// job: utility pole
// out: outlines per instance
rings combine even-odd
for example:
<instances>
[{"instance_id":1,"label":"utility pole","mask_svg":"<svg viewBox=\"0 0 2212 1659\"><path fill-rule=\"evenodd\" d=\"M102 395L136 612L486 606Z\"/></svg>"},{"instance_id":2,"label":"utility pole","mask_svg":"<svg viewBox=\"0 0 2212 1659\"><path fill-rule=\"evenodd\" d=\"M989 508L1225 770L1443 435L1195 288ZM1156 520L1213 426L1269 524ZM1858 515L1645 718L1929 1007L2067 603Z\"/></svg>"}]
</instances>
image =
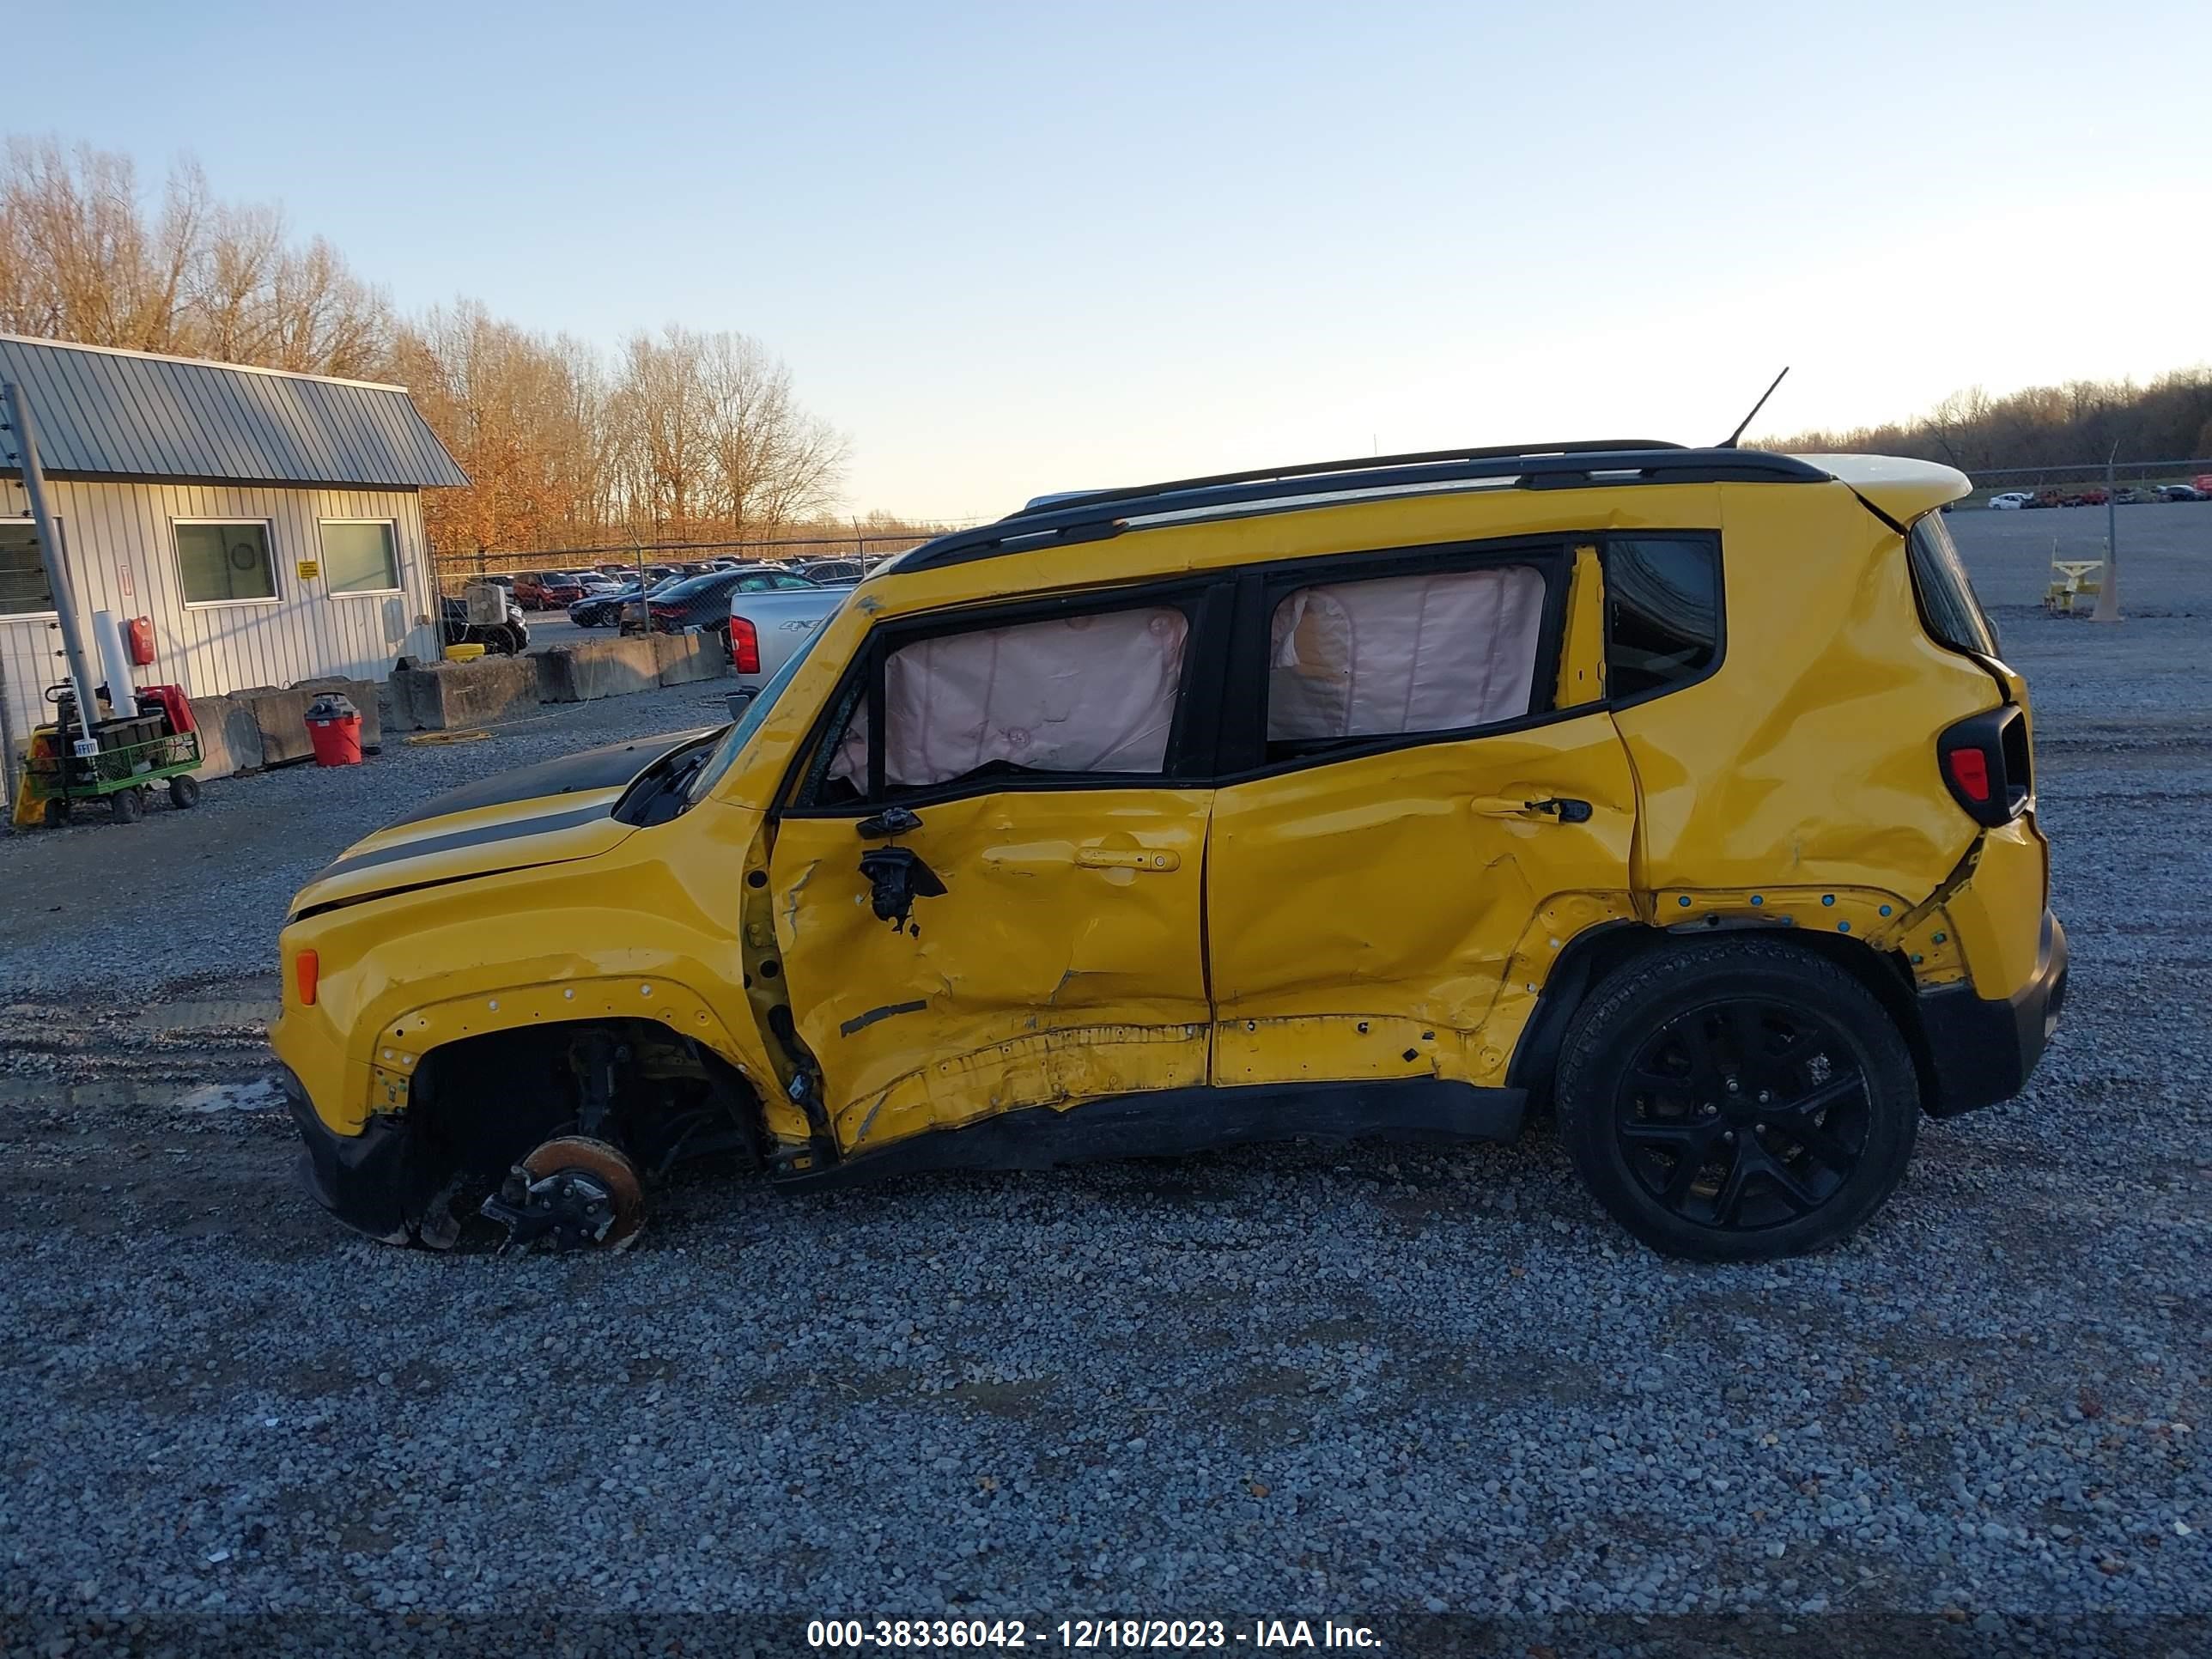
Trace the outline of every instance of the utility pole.
<instances>
[{"instance_id":1,"label":"utility pole","mask_svg":"<svg viewBox=\"0 0 2212 1659\"><path fill-rule=\"evenodd\" d=\"M2106 556L2101 574L2098 601L2092 620L2100 623L2117 623L2122 620L2119 606L2117 574L2117 496L2115 468L2118 443L2117 440L2108 456L2106 473L2108 527Z\"/></svg>"},{"instance_id":2,"label":"utility pole","mask_svg":"<svg viewBox=\"0 0 2212 1659\"><path fill-rule=\"evenodd\" d=\"M27 401L17 386L9 383L0 386L0 395L15 443L12 446L28 499L53 597L77 712L78 732L74 751L81 756L98 751L89 730L99 712L91 697L96 681L89 672L75 609L74 591L61 542L47 501L35 433Z\"/></svg>"}]
</instances>

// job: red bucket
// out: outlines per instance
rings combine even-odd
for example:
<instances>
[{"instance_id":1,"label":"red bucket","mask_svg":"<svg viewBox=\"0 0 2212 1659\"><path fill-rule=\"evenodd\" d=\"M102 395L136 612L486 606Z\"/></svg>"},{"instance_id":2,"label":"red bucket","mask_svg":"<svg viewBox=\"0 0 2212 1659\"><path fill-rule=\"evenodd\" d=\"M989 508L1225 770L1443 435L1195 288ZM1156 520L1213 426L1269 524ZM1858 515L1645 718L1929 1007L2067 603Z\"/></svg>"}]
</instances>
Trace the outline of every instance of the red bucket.
<instances>
[{"instance_id":1,"label":"red bucket","mask_svg":"<svg viewBox=\"0 0 2212 1659\"><path fill-rule=\"evenodd\" d=\"M357 714L325 720L310 720L307 724L313 749L319 765L327 767L357 765L363 760L360 738L361 718Z\"/></svg>"},{"instance_id":2,"label":"red bucket","mask_svg":"<svg viewBox=\"0 0 2212 1659\"><path fill-rule=\"evenodd\" d=\"M360 737L361 717L351 703L340 696L319 697L307 712L306 722L317 764L327 768L362 764L362 756Z\"/></svg>"}]
</instances>

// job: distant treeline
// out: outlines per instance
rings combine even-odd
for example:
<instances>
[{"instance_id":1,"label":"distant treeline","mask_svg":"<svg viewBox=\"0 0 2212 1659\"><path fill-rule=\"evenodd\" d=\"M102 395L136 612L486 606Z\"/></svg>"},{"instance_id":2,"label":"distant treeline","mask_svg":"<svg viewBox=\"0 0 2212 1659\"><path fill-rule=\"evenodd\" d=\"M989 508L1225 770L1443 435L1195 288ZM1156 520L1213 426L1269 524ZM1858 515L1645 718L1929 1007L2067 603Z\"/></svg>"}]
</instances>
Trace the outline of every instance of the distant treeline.
<instances>
[{"instance_id":1,"label":"distant treeline","mask_svg":"<svg viewBox=\"0 0 2212 1659\"><path fill-rule=\"evenodd\" d=\"M0 148L0 331L403 385L472 481L467 488L429 491L423 506L431 542L441 552L775 538L794 533L895 535L910 526L880 513L855 524L839 514L848 440L803 404L788 368L763 344L741 333L668 327L632 333L615 351L517 326L471 300L403 316L325 240L295 239L278 207L223 201L190 161L177 163L159 195L143 188L128 155L18 137Z\"/></svg>"},{"instance_id":2,"label":"distant treeline","mask_svg":"<svg viewBox=\"0 0 2212 1659\"><path fill-rule=\"evenodd\" d=\"M1757 441L1763 447L1790 453L1850 452L1879 453L1940 461L1972 473L2016 469L2049 469L2102 463L2117 450L2121 464L2212 457L2212 366L2170 372L2145 386L2132 381L2071 381L2062 386L2033 387L1996 398L1978 386L1954 393L1919 420L1839 432L1806 432L1785 438Z\"/></svg>"}]
</instances>

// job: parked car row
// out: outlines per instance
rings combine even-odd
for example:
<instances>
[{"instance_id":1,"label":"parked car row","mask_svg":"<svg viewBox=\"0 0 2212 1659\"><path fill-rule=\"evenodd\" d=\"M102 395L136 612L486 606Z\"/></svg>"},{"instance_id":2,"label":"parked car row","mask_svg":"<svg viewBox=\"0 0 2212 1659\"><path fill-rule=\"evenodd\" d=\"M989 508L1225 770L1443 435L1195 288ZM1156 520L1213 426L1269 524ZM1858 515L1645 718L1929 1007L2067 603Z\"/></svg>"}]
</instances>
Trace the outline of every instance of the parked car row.
<instances>
[{"instance_id":1,"label":"parked car row","mask_svg":"<svg viewBox=\"0 0 2212 1659\"><path fill-rule=\"evenodd\" d=\"M616 562L566 569L534 570L489 578L511 589L518 604L526 610L562 609L599 599L623 587L635 588L641 577L647 589L669 580L742 570L774 569L802 576L813 584L858 582L872 562L857 557L836 557L775 565L726 556L640 565L634 562Z\"/></svg>"},{"instance_id":2,"label":"parked car row","mask_svg":"<svg viewBox=\"0 0 2212 1659\"><path fill-rule=\"evenodd\" d=\"M651 629L658 633L710 632L729 638L731 600L733 595L763 593L778 590L821 591L819 586L793 570L759 564L713 571L665 585L646 597Z\"/></svg>"},{"instance_id":3,"label":"parked car row","mask_svg":"<svg viewBox=\"0 0 2212 1659\"><path fill-rule=\"evenodd\" d=\"M2018 490L1993 495L1987 505L1996 510L2015 510L2212 500L2212 475L2205 475L2186 483L2132 487L2110 491L2101 485L2065 489L2049 488L2033 491Z\"/></svg>"},{"instance_id":4,"label":"parked car row","mask_svg":"<svg viewBox=\"0 0 2212 1659\"><path fill-rule=\"evenodd\" d=\"M775 591L838 592L858 582L878 560L847 556L776 564L726 557L643 565L612 562L579 568L538 570L477 577L507 590L510 625L505 629L466 624L465 608L459 599L445 601L447 643L462 642L461 629L468 629L467 639L497 653L521 650L527 642L524 611L564 610L571 622L585 629L618 625L625 607L646 600L651 625L656 631L705 630L730 638L727 603L733 596ZM834 601L821 607L823 616L835 608Z\"/></svg>"},{"instance_id":5,"label":"parked car row","mask_svg":"<svg viewBox=\"0 0 2212 1659\"><path fill-rule=\"evenodd\" d=\"M588 595L567 607L571 622L582 628L595 628L618 624L623 607L635 604L642 592L646 596L686 579L681 574L654 576L648 574L642 589L636 579Z\"/></svg>"}]
</instances>

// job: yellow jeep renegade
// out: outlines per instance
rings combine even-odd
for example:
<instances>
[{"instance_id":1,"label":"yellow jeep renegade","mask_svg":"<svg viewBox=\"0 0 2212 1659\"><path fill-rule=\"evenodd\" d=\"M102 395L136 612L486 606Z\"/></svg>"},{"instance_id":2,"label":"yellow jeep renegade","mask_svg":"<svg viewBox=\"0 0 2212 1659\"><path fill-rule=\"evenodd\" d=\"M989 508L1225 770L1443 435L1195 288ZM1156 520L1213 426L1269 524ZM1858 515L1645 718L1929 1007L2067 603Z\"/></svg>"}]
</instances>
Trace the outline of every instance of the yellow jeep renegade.
<instances>
[{"instance_id":1,"label":"yellow jeep renegade","mask_svg":"<svg viewBox=\"0 0 2212 1659\"><path fill-rule=\"evenodd\" d=\"M1937 509L1969 489L1960 473L1921 462L1621 442L1387 457L1041 499L1001 521L932 541L866 580L728 727L597 750L465 787L349 850L299 894L282 940L287 1004L271 1037L290 1075L312 1190L347 1223L392 1242L451 1243L464 1194L525 1245L623 1244L641 1222L646 1179L691 1154L734 1155L794 1187L945 1166L1030 1167L1285 1137L1503 1139L1547 1103L1588 1188L1626 1229L1659 1251L1715 1260L1769 1257L1822 1246L1860 1225L1900 1181L1922 1112L1947 1116L2016 1094L2059 1015L2067 960L2034 816L2027 696L1976 601Z\"/></svg>"}]
</instances>

